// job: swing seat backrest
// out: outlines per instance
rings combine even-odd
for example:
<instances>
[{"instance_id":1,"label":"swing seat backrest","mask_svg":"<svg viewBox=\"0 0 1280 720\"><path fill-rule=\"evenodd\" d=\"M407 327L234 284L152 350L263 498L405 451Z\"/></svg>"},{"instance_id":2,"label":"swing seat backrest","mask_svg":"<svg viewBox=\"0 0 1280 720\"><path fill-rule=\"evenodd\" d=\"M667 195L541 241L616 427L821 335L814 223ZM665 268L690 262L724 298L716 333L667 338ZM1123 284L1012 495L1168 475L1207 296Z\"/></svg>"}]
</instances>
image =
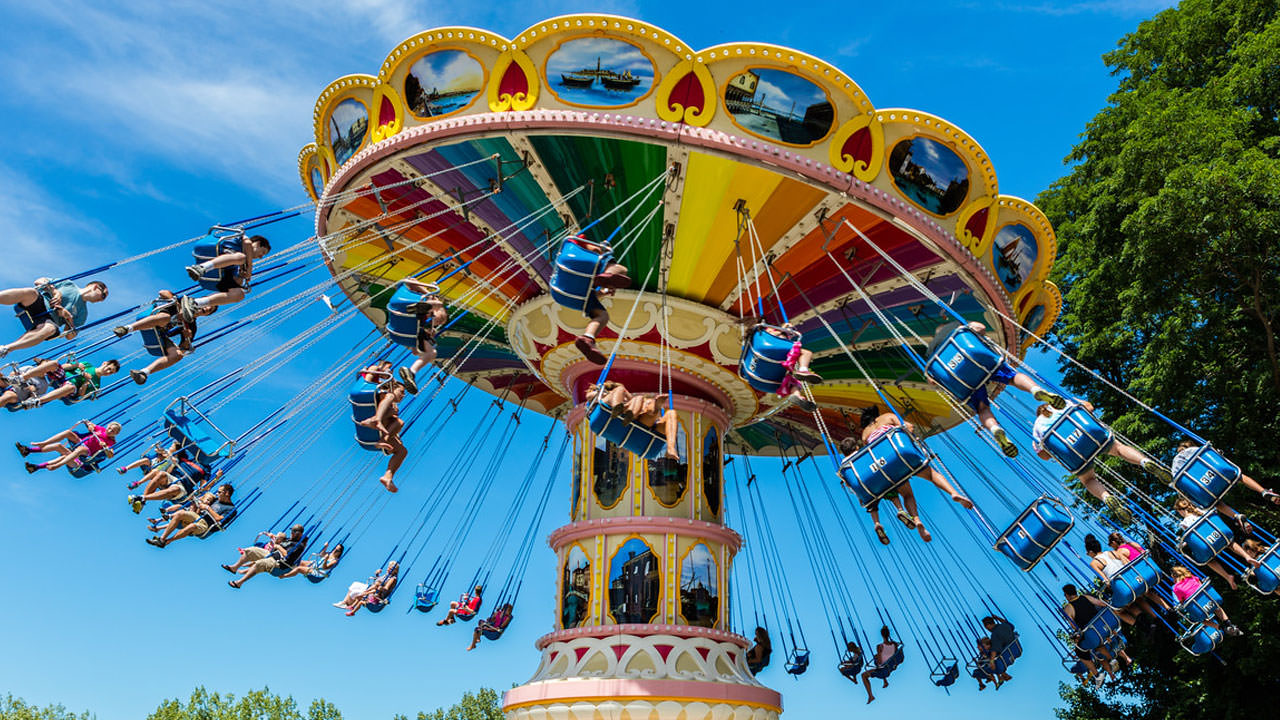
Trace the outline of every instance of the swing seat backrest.
<instances>
[{"instance_id":1,"label":"swing seat backrest","mask_svg":"<svg viewBox=\"0 0 1280 720\"><path fill-rule=\"evenodd\" d=\"M486 629L482 631L482 635L487 639L492 640L500 639L513 618L513 615L496 611L487 621L487 625L497 629Z\"/></svg>"},{"instance_id":2,"label":"swing seat backrest","mask_svg":"<svg viewBox=\"0 0 1280 720\"><path fill-rule=\"evenodd\" d=\"M439 593L438 589L426 587L425 585L420 584L415 593L414 608L420 612L426 613L431 611L437 606L439 598Z\"/></svg>"},{"instance_id":3,"label":"swing seat backrest","mask_svg":"<svg viewBox=\"0 0 1280 720\"><path fill-rule=\"evenodd\" d=\"M358 377L349 390L349 399L352 409L352 422L358 423L373 417L376 411L377 403L377 385L362 378ZM355 435L358 445L362 448L368 450L377 450L377 444L380 440L380 434L376 429L355 424Z\"/></svg>"},{"instance_id":4,"label":"swing seat backrest","mask_svg":"<svg viewBox=\"0 0 1280 720\"><path fill-rule=\"evenodd\" d=\"M227 253L239 252L243 250L244 234L239 232L228 235L216 235L211 232L193 246L193 257L196 264L202 263ZM217 291L217 285L221 279L224 270L234 275L239 275L239 266L208 270L201 274L198 284L202 289L212 292Z\"/></svg>"},{"instance_id":5,"label":"swing seat backrest","mask_svg":"<svg viewBox=\"0 0 1280 720\"><path fill-rule=\"evenodd\" d=\"M1178 551L1198 565L1205 565L1213 560L1230 545L1234 538L1233 531L1224 517L1216 512L1210 511L1203 515L1192 525L1183 532L1178 541Z\"/></svg>"},{"instance_id":6,"label":"swing seat backrest","mask_svg":"<svg viewBox=\"0 0 1280 720\"><path fill-rule=\"evenodd\" d=\"M395 291L387 302L386 309L387 316L386 329L392 341L403 347L416 351L418 334L422 323L420 316L416 313L408 311L407 307L422 300L424 296L412 291L402 283Z\"/></svg>"},{"instance_id":7,"label":"swing seat backrest","mask_svg":"<svg viewBox=\"0 0 1280 720\"><path fill-rule=\"evenodd\" d=\"M1179 644L1186 650L1192 654L1198 656L1206 654L1216 649L1223 639L1223 634L1221 630L1203 623L1197 623L1191 627L1178 638Z\"/></svg>"},{"instance_id":8,"label":"swing seat backrest","mask_svg":"<svg viewBox=\"0 0 1280 720\"><path fill-rule=\"evenodd\" d=\"M165 410L163 419L164 427L171 438L180 444L194 461L202 465L209 466L219 459L230 457L233 447L232 441L214 427L211 421L192 409L189 413L183 412L186 403L179 403Z\"/></svg>"},{"instance_id":9,"label":"swing seat backrest","mask_svg":"<svg viewBox=\"0 0 1280 720\"><path fill-rule=\"evenodd\" d=\"M472 595L464 593L459 597L458 606L454 613L456 618L462 620L467 621L476 617L480 608L483 604L483 600L481 599L474 603L474 607L469 607L473 599Z\"/></svg>"},{"instance_id":10,"label":"swing seat backrest","mask_svg":"<svg viewBox=\"0 0 1280 720\"><path fill-rule=\"evenodd\" d=\"M1206 443L1196 449L1194 453L1173 477L1173 487L1185 498L1198 507L1212 507L1219 502L1242 476L1241 469Z\"/></svg>"},{"instance_id":11,"label":"swing seat backrest","mask_svg":"<svg viewBox=\"0 0 1280 720\"><path fill-rule=\"evenodd\" d=\"M856 452L844 458L839 467L839 474L844 485L852 491L864 509L897 488L928 464L928 455L910 434L901 428L895 428L876 438Z\"/></svg>"},{"instance_id":12,"label":"swing seat backrest","mask_svg":"<svg viewBox=\"0 0 1280 720\"><path fill-rule=\"evenodd\" d=\"M595 279L613 261L612 252L608 251L598 254L590 251L566 239L562 244L556 259L553 272L549 283L550 293L556 303L585 314L589 300L595 293L596 283Z\"/></svg>"},{"instance_id":13,"label":"swing seat backrest","mask_svg":"<svg viewBox=\"0 0 1280 720\"><path fill-rule=\"evenodd\" d=\"M1044 437L1042 443L1045 450L1070 473L1079 474L1089 467L1096 458L1110 447L1114 439L1112 431L1082 406L1073 403L1057 415Z\"/></svg>"},{"instance_id":14,"label":"swing seat backrest","mask_svg":"<svg viewBox=\"0 0 1280 720\"><path fill-rule=\"evenodd\" d=\"M984 388L1004 362L1002 355L997 351L981 336L964 325L953 329L934 354L927 359L925 369L927 376L960 402L965 403L979 390Z\"/></svg>"},{"instance_id":15,"label":"swing seat backrest","mask_svg":"<svg viewBox=\"0 0 1280 720\"><path fill-rule=\"evenodd\" d=\"M841 674L847 678L856 682L858 674L863 668L865 664L865 659L862 653L846 652L842 656L837 668Z\"/></svg>"},{"instance_id":16,"label":"swing seat backrest","mask_svg":"<svg viewBox=\"0 0 1280 720\"><path fill-rule=\"evenodd\" d=\"M1015 632L1014 640L1000 652L999 659L1007 667L1012 665L1017 659L1021 657L1023 650L1020 642L1020 638Z\"/></svg>"},{"instance_id":17,"label":"swing seat backrest","mask_svg":"<svg viewBox=\"0 0 1280 720\"><path fill-rule=\"evenodd\" d=\"M809 666L810 658L810 652L804 648L796 648L792 652L785 666L786 673L794 675L800 675L806 672Z\"/></svg>"},{"instance_id":18,"label":"swing seat backrest","mask_svg":"<svg viewBox=\"0 0 1280 720\"><path fill-rule=\"evenodd\" d=\"M204 539L224 530L232 524L238 515L239 507L235 506L225 515L222 518L219 522L210 524L208 531L198 536L199 538Z\"/></svg>"},{"instance_id":19,"label":"swing seat backrest","mask_svg":"<svg viewBox=\"0 0 1280 720\"><path fill-rule=\"evenodd\" d=\"M1214 618L1216 609L1221 606L1223 600L1220 594L1207 582L1202 582L1200 587L1177 607L1179 613L1190 623L1199 623L1209 621Z\"/></svg>"},{"instance_id":20,"label":"swing seat backrest","mask_svg":"<svg viewBox=\"0 0 1280 720\"><path fill-rule=\"evenodd\" d=\"M1271 594L1280 588L1280 542L1276 542L1256 558L1260 564L1245 573L1244 578L1249 585L1262 594Z\"/></svg>"},{"instance_id":21,"label":"swing seat backrest","mask_svg":"<svg viewBox=\"0 0 1280 720\"><path fill-rule=\"evenodd\" d=\"M1160 571L1151 557L1151 553L1147 552L1126 564L1111 577L1109 585L1110 593L1108 604L1114 609L1122 609L1130 605L1138 599L1155 588L1159 581Z\"/></svg>"},{"instance_id":22,"label":"swing seat backrest","mask_svg":"<svg viewBox=\"0 0 1280 720\"><path fill-rule=\"evenodd\" d=\"M77 463L68 464L67 468L71 476L77 478L83 478L100 471L99 463L107 459L104 452L99 452L87 458L83 458Z\"/></svg>"},{"instance_id":23,"label":"swing seat backrest","mask_svg":"<svg viewBox=\"0 0 1280 720\"><path fill-rule=\"evenodd\" d=\"M366 600L363 607L373 613L379 613L387 607L399 586L398 580L392 588L390 592L386 597L379 600Z\"/></svg>"},{"instance_id":24,"label":"swing seat backrest","mask_svg":"<svg viewBox=\"0 0 1280 720\"><path fill-rule=\"evenodd\" d=\"M1118 633L1121 621L1111 608L1100 608L1098 612L1081 630L1076 644L1083 651L1093 651L1108 644L1111 638Z\"/></svg>"},{"instance_id":25,"label":"swing seat backrest","mask_svg":"<svg viewBox=\"0 0 1280 720\"><path fill-rule=\"evenodd\" d=\"M172 339L181 335L181 327L179 323L171 321L168 326L157 328L149 328L138 331L139 336L147 353L153 356L160 357L165 356L167 346L176 342ZM153 315L152 308L138 313L136 320L143 320Z\"/></svg>"},{"instance_id":26,"label":"swing seat backrest","mask_svg":"<svg viewBox=\"0 0 1280 720\"><path fill-rule=\"evenodd\" d=\"M1050 496L1042 496L1030 504L997 539L994 547L1008 557L1023 571L1031 571L1048 553L1073 527L1074 519L1061 501Z\"/></svg>"},{"instance_id":27,"label":"swing seat backrest","mask_svg":"<svg viewBox=\"0 0 1280 720\"><path fill-rule=\"evenodd\" d=\"M742 350L738 370L739 376L746 380L751 387L762 393L775 393L779 390L788 371L782 364L788 357L796 339L778 337L766 331L766 327L786 332L782 327L760 325L753 329Z\"/></svg>"},{"instance_id":28,"label":"swing seat backrest","mask_svg":"<svg viewBox=\"0 0 1280 720\"><path fill-rule=\"evenodd\" d=\"M34 315L21 305L14 305L13 308L16 316L25 331L31 331L46 321L52 321L61 328L62 322L51 313L49 309L51 305L48 292L41 290L37 290L44 304L45 310Z\"/></svg>"},{"instance_id":29,"label":"swing seat backrest","mask_svg":"<svg viewBox=\"0 0 1280 720\"><path fill-rule=\"evenodd\" d=\"M589 422L592 432L642 458L649 460L657 460L665 455L666 437L653 429L634 422L629 422L611 415L609 406L601 402L594 402L589 413Z\"/></svg>"},{"instance_id":30,"label":"swing seat backrest","mask_svg":"<svg viewBox=\"0 0 1280 720\"><path fill-rule=\"evenodd\" d=\"M931 678L936 686L941 687L949 687L955 683L959 676L959 668L958 663L953 660L942 660L931 674Z\"/></svg>"}]
</instances>

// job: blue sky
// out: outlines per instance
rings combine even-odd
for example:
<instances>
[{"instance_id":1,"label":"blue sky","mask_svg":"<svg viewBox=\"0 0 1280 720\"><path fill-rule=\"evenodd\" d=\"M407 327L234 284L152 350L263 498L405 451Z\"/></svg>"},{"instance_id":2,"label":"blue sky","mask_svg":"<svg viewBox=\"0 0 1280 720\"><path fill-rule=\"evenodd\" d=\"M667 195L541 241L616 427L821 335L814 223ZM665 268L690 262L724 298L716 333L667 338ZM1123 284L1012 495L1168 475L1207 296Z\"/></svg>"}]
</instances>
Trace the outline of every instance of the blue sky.
<instances>
[{"instance_id":1,"label":"blue sky","mask_svg":"<svg viewBox=\"0 0 1280 720\"><path fill-rule=\"evenodd\" d=\"M295 155L311 138L314 99L329 81L352 72L374 72L395 44L417 31L440 25L472 25L512 36L538 20L584 9L634 16L658 24L698 48L735 40L765 40L802 49L836 64L857 81L879 107L918 107L953 121L981 142L997 168L1001 191L1030 198L1063 173L1061 159L1115 84L1098 58L1124 33L1168 2L968 2L859 6L813 3L794 13L776 3L519 3L303 2L262 2L2 3L6 27L0 69L9 86L0 98L6 152L0 156L0 229L8 262L0 263L0 284L24 284L37 274L59 276L198 234L211 224L301 202ZM237 595L218 566L332 466L335 451L315 451L275 478L268 496L230 536L158 552L143 543L142 527L125 506L123 485L113 473L75 482L63 473L27 477L14 453L0 470L0 544L8 549L9 590L0 599L5 653L0 662L0 691L97 712L101 718L140 718L164 697L185 696L196 683L234 693L265 685L304 701L322 694L354 718L382 718L451 703L468 687L505 687L528 678L538 663L532 643L554 623L553 557L539 539L513 627L503 640L465 654L469 626L440 627L404 612L404 597L385 614L344 620L331 606L347 583L369 574L407 528L441 464L453 457L445 439L366 533L328 585L255 580ZM871 710L876 715L1051 718L1061 672L1040 641L1016 667L1014 684L976 697L971 682L949 697L928 684L912 659ZM243 430L295 391L363 333L353 326L269 378L218 417L221 423ZM863 703L863 697L815 657L815 669L795 683L772 667L762 679L784 692L789 717L822 717ZM185 283L180 251L112 272L112 308L146 300L154 288ZM0 418L7 440L50 434L80 419L79 410L57 407ZM813 635L823 634L805 565L796 563L797 603L813 611ZM460 589L488 543L476 540L463 548L452 584ZM271 228L277 247L306 239L312 230L305 218ZM485 407L472 399L448 428L449 437L470 430ZM569 490L562 483L552 495L547 527L565 521ZM541 423L527 423L512 448L529 450L541 439ZM942 513L936 492L925 491L924 511ZM324 440L345 443L347 427L336 427ZM782 544L799 547L794 533L779 529ZM288 335L288 328L261 340L264 348ZM497 523L482 516L480 538Z\"/></svg>"}]
</instances>

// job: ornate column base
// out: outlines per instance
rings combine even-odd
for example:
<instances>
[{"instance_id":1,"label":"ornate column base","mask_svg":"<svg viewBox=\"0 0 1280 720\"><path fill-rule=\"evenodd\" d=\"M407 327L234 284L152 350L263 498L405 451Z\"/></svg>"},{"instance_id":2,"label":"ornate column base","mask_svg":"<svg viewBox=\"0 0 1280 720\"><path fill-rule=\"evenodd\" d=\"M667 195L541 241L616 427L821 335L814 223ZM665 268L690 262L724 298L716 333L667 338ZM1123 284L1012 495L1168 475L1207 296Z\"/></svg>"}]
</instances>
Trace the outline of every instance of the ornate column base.
<instances>
[{"instance_id":1,"label":"ornate column base","mask_svg":"<svg viewBox=\"0 0 1280 720\"><path fill-rule=\"evenodd\" d=\"M508 720L775 720L781 712L781 695L757 682L745 665L746 639L730 633L700 628L666 625L620 625L591 627L553 633L539 640L543 660L530 682L506 692L503 707Z\"/></svg>"}]
</instances>

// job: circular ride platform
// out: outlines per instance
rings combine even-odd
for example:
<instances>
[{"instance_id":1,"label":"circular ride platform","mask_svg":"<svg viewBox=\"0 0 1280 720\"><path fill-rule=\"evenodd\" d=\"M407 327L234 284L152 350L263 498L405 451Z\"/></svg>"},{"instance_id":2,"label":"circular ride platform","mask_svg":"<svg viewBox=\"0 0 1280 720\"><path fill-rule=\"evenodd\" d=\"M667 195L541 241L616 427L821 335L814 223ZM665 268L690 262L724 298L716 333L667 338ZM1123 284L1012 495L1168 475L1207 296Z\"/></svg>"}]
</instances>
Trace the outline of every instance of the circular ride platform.
<instances>
[{"instance_id":1,"label":"circular ride platform","mask_svg":"<svg viewBox=\"0 0 1280 720\"><path fill-rule=\"evenodd\" d=\"M527 397L526 406L545 412L568 408L594 369L571 346L586 318L551 301L546 290L558 237L590 225L585 237L601 241L616 229L628 209L618 207L655 178L668 172L662 206L620 258L638 284L669 242L667 343L672 349L678 391L722 405L749 450L771 453L779 441L821 450L811 415L754 392L737 374L742 315L754 315L750 298L766 295L766 316L779 299L816 354L814 367L828 382L811 387L830 428L846 428L850 415L879 401L817 318L821 316L924 427L940 430L961 421L922 378L831 261L835 257L883 309L927 340L943 319L858 233L866 236L966 317L985 321L991 338L1013 353L1026 352L1026 338L983 307L993 307L1042 333L1057 317L1061 296L1046 279L1056 248L1052 228L1039 210L1025 200L1000 194L991 161L975 140L943 119L914 110L876 108L852 79L820 59L786 48L759 43L733 43L695 51L665 30L631 19L598 14L547 19L510 40L475 28L442 28L417 34L392 51L376 75L347 75L324 89L315 108L316 142L302 150L298 165L306 188L321 204L316 227L344 291L380 326L389 286L473 244L442 272L483 253L448 292L479 298L453 338L441 341L442 357L491 320L498 326L454 374L488 391ZM635 363L653 362L660 342L659 273L653 271L619 356ZM606 303L616 333L636 295L625 291ZM742 222L749 216L764 257L744 247ZM767 263L777 289L760 277ZM607 354L612 344L606 330L600 346Z\"/></svg>"},{"instance_id":2,"label":"circular ride platform","mask_svg":"<svg viewBox=\"0 0 1280 720\"><path fill-rule=\"evenodd\" d=\"M1033 204L999 193L994 168L978 143L946 120L914 110L876 108L851 78L818 58L766 43L734 43L696 51L663 29L620 16L584 15L549 19L509 39L475 28L441 28L417 34L393 50L376 75L349 75L326 87L315 107L315 141L298 156L302 182L318 203L316 230L331 269L349 299L380 327L396 282L411 275L439 285L456 323L436 343L450 373L539 412L561 414L573 439L570 523L550 536L558 567L557 629L537 641L542 660L529 681L503 695L507 718L754 719L778 718L782 696L759 683L747 662L751 645L729 613L729 575L742 538L724 525L724 457L730 440L741 453L825 452L815 416L774 395L758 394L739 374L746 318L761 315L778 325L785 315L801 332L824 384L810 386L825 427L848 433L860 410L883 402L845 354L849 350L916 425L931 433L962 421L947 400L931 389L872 308L926 342L947 319L904 271L966 318L986 323L989 338L1011 353L1024 354L1028 342L1002 314L1041 334L1057 319L1061 296L1047 278L1056 249L1052 227ZM634 392L671 390L678 458L641 457L595 433L585 390L602 372L573 346L588 320L548 294L554 259L564 236L579 233L596 243L612 240L634 283L602 301L612 317L599 346L608 355L622 336L608 374Z\"/></svg>"}]
</instances>

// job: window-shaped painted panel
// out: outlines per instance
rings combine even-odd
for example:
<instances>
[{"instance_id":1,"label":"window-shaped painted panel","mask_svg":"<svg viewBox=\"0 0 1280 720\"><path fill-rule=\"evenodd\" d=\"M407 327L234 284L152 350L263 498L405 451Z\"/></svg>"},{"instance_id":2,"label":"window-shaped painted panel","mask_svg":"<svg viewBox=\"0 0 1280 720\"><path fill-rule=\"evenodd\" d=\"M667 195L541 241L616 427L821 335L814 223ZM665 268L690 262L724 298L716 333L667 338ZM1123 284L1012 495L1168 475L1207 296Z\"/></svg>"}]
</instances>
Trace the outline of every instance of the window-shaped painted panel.
<instances>
[{"instance_id":1,"label":"window-shaped painted panel","mask_svg":"<svg viewBox=\"0 0 1280 720\"><path fill-rule=\"evenodd\" d=\"M720 511L723 465L722 467L720 443L717 428L711 427L704 439L703 447L702 470L703 495L708 507L714 515L719 515Z\"/></svg>"},{"instance_id":2,"label":"window-shaped painted panel","mask_svg":"<svg viewBox=\"0 0 1280 720\"><path fill-rule=\"evenodd\" d=\"M593 491L599 504L607 509L616 505L628 485L628 465L629 453L615 444L597 436L595 440L593 463Z\"/></svg>"},{"instance_id":3,"label":"window-shaped painted panel","mask_svg":"<svg viewBox=\"0 0 1280 720\"><path fill-rule=\"evenodd\" d=\"M354 99L346 99L337 104L330 113L328 125L328 139L333 152L335 161L340 165L346 162L363 144L368 132L369 121L368 110L364 104Z\"/></svg>"},{"instance_id":4,"label":"window-shaped painted panel","mask_svg":"<svg viewBox=\"0 0 1280 720\"><path fill-rule=\"evenodd\" d=\"M561 599L561 626L565 629L575 628L583 624L588 618L590 611L591 566L588 557L578 545L570 546L562 572Z\"/></svg>"},{"instance_id":5,"label":"window-shaped painted panel","mask_svg":"<svg viewBox=\"0 0 1280 720\"><path fill-rule=\"evenodd\" d=\"M1025 342L1029 336L1028 331L1033 332L1038 332L1039 328L1045 317L1046 309L1044 304L1039 304L1032 308L1032 309L1021 323L1026 330L1019 330L1019 343Z\"/></svg>"},{"instance_id":6,"label":"window-shaped painted panel","mask_svg":"<svg viewBox=\"0 0 1280 720\"><path fill-rule=\"evenodd\" d=\"M962 158L941 142L921 136L902 139L893 148L889 157L889 171L897 188L911 201L927 211L940 216L948 215L957 211L967 197L969 188L969 171Z\"/></svg>"},{"instance_id":7,"label":"window-shaped painted panel","mask_svg":"<svg viewBox=\"0 0 1280 720\"><path fill-rule=\"evenodd\" d=\"M1011 294L1017 292L1030 276L1035 266L1038 254L1038 244L1032 230L1019 222L1003 226L996 234L992 246L991 264L1004 287ZM1034 328L1034 324L1022 323L1027 326Z\"/></svg>"},{"instance_id":8,"label":"window-shaped painted panel","mask_svg":"<svg viewBox=\"0 0 1280 720\"><path fill-rule=\"evenodd\" d=\"M630 538L622 545L612 558L609 577L609 612L615 623L651 623L658 613L661 587L660 559L646 542L638 538Z\"/></svg>"},{"instance_id":9,"label":"window-shaped painted panel","mask_svg":"<svg viewBox=\"0 0 1280 720\"><path fill-rule=\"evenodd\" d=\"M592 106L625 106L633 104L652 90L655 76L653 63L639 47L618 39L605 37L590 37L569 40L560 45L547 59L546 70L548 86L559 99L570 104Z\"/></svg>"},{"instance_id":10,"label":"window-shaped painted panel","mask_svg":"<svg viewBox=\"0 0 1280 720\"><path fill-rule=\"evenodd\" d=\"M321 172L317 166L313 165L310 169L308 174L311 188L314 197L318 199L322 195L325 184Z\"/></svg>"},{"instance_id":11,"label":"window-shaped painted panel","mask_svg":"<svg viewBox=\"0 0 1280 720\"><path fill-rule=\"evenodd\" d=\"M688 477L689 463L686 434L682 423L677 423L676 449L679 459L664 458L648 461L648 479L650 488L660 504L670 507L676 505L682 498L688 486Z\"/></svg>"},{"instance_id":12,"label":"window-shaped painted panel","mask_svg":"<svg viewBox=\"0 0 1280 720\"><path fill-rule=\"evenodd\" d=\"M685 557L681 571L680 584L680 612L686 622L691 625L706 627L712 627L717 623L719 612L719 582L718 565L714 555L707 545L700 543L693 546Z\"/></svg>"},{"instance_id":13,"label":"window-shaped painted panel","mask_svg":"<svg viewBox=\"0 0 1280 720\"><path fill-rule=\"evenodd\" d=\"M420 118L426 118L449 114L467 107L481 92L484 86L484 69L474 57L461 50L442 50L426 54L411 65L404 81L404 98L411 113Z\"/></svg>"},{"instance_id":14,"label":"window-shaped painted panel","mask_svg":"<svg viewBox=\"0 0 1280 720\"><path fill-rule=\"evenodd\" d=\"M725 106L736 124L751 133L771 140L794 145L812 145L828 135L834 120L833 105L825 91L814 83L798 75L779 69L756 67L747 70L731 78L723 91Z\"/></svg>"},{"instance_id":15,"label":"window-shaped painted panel","mask_svg":"<svg viewBox=\"0 0 1280 720\"><path fill-rule=\"evenodd\" d=\"M581 473L582 465L582 431L578 430L573 433L572 441L572 468L571 472L572 494L572 502L570 516L576 518L580 511L581 491L583 480Z\"/></svg>"}]
</instances>

